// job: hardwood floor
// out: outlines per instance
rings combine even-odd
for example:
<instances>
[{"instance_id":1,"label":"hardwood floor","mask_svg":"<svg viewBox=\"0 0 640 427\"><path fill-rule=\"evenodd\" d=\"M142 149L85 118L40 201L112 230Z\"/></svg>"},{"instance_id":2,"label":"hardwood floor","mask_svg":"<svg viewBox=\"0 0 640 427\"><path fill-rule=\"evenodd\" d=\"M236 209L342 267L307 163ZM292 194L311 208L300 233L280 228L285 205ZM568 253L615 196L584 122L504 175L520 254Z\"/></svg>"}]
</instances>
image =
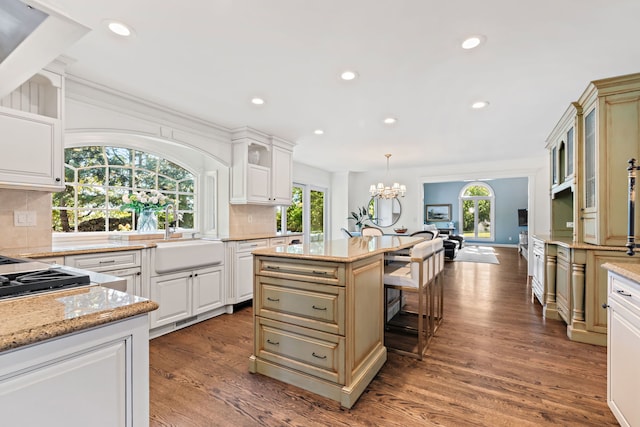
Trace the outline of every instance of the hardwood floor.
<instances>
[{"instance_id":1,"label":"hardwood floor","mask_svg":"<svg viewBox=\"0 0 640 427\"><path fill-rule=\"evenodd\" d=\"M606 348L568 341L564 322L542 319L540 304L531 304L531 290L527 283L526 262L513 248L497 248L500 265L456 262L447 262L445 268L445 303L444 322L427 350L424 361L390 353L385 365L351 410L341 409L338 403L266 377L248 373L248 358L252 352L252 315L250 305L231 315L224 315L150 341L150 426L430 426L601 426L617 424L606 403Z\"/></svg>"}]
</instances>

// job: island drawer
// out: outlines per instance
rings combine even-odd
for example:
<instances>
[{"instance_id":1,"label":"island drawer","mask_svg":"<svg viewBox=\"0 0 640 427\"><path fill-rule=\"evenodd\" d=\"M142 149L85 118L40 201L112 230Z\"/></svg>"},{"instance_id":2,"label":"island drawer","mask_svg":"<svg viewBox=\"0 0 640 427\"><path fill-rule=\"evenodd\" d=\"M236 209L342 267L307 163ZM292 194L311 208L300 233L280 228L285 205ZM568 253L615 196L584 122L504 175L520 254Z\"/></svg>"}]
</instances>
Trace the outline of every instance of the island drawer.
<instances>
[{"instance_id":1,"label":"island drawer","mask_svg":"<svg viewBox=\"0 0 640 427\"><path fill-rule=\"evenodd\" d=\"M254 301L257 315L330 333L344 335L345 323L344 315L345 311L345 288L339 286L321 285L313 283L273 277L257 276L257 287Z\"/></svg>"},{"instance_id":2,"label":"island drawer","mask_svg":"<svg viewBox=\"0 0 640 427\"><path fill-rule=\"evenodd\" d=\"M570 250L571 249L560 246L558 246L557 249L557 255L558 259L564 260L565 262L569 262L570 260Z\"/></svg>"},{"instance_id":3,"label":"island drawer","mask_svg":"<svg viewBox=\"0 0 640 427\"><path fill-rule=\"evenodd\" d=\"M343 337L311 330L293 325L257 317L255 319L256 324L255 355L263 359L325 380L344 385L345 381L345 342Z\"/></svg>"},{"instance_id":4,"label":"island drawer","mask_svg":"<svg viewBox=\"0 0 640 427\"><path fill-rule=\"evenodd\" d=\"M301 260L264 257L259 257L256 272L261 275L266 275L280 277L286 277L299 280L312 280L318 283L322 283L340 285L344 286L344 267L341 263L323 262L316 262Z\"/></svg>"},{"instance_id":5,"label":"island drawer","mask_svg":"<svg viewBox=\"0 0 640 427\"><path fill-rule=\"evenodd\" d=\"M140 251L135 250L133 251L128 251L101 253L94 254L65 256L65 265L77 268L100 272L109 270L136 267L141 266L140 255Z\"/></svg>"}]
</instances>

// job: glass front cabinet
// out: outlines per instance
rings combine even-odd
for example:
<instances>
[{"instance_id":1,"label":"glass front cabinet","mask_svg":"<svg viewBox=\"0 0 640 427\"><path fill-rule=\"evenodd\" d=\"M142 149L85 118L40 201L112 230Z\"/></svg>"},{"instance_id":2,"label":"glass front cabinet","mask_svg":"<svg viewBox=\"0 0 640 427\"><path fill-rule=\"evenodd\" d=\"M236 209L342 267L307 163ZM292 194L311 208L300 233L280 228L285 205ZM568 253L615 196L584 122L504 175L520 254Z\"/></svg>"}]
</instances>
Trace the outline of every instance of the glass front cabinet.
<instances>
[{"instance_id":1,"label":"glass front cabinet","mask_svg":"<svg viewBox=\"0 0 640 427\"><path fill-rule=\"evenodd\" d=\"M602 266L605 262L638 262L625 255L627 236L628 159L640 157L640 73L598 80L591 82L577 102L571 103L546 141L550 160L550 235L542 237L548 250L545 288L554 295L547 295L544 301L555 301L559 318L567 322L567 334L570 339L593 344L607 345L607 310L603 306L607 300L607 278ZM635 222L640 224L640 210L636 210ZM554 248L557 253L556 257L550 256ZM640 240L638 231L634 239Z\"/></svg>"}]
</instances>

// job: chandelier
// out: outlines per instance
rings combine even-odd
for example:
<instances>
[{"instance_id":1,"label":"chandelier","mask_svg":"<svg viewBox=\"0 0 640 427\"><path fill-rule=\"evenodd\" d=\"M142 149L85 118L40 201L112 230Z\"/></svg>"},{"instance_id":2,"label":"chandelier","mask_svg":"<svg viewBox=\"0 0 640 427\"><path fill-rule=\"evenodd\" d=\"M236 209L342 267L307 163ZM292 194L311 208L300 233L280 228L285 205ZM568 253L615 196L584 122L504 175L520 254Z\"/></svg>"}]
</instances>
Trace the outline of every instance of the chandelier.
<instances>
[{"instance_id":1,"label":"chandelier","mask_svg":"<svg viewBox=\"0 0 640 427\"><path fill-rule=\"evenodd\" d=\"M373 184L370 187L369 191L372 197L384 199L389 199L396 198L399 196L404 197L406 192L406 186L400 184L396 182L391 186L387 186L380 181L377 185ZM388 180L389 168L389 159L391 156L391 154L384 154L387 159L387 178Z\"/></svg>"}]
</instances>

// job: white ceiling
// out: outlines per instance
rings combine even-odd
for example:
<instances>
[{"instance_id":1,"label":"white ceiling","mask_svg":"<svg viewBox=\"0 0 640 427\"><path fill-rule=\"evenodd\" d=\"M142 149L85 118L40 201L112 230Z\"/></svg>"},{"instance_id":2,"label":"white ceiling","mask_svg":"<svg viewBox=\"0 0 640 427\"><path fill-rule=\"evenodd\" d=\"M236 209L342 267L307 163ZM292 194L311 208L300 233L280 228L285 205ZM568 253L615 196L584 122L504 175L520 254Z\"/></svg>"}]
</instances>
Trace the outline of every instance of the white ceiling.
<instances>
[{"instance_id":1,"label":"white ceiling","mask_svg":"<svg viewBox=\"0 0 640 427\"><path fill-rule=\"evenodd\" d=\"M392 153L391 169L479 161L543 156L546 137L571 101L576 101L590 80L640 72L640 0L539 0L526 2L503 0L188 0L50 0L61 10L93 30L64 53L76 60L67 72L230 128L248 126L296 142L294 160L331 171L360 171L386 167L385 153ZM103 19L120 19L135 28L135 37L124 40L107 32ZM487 43L470 52L460 48L462 40L472 34L485 35ZM358 70L358 80L342 82L337 75L346 68ZM489 109L473 111L469 105L476 100L490 101ZM249 104L249 98L258 95L268 102L260 108ZM392 128L381 123L383 118L390 115L399 119ZM312 132L319 127L326 132L320 137Z\"/></svg>"}]
</instances>

